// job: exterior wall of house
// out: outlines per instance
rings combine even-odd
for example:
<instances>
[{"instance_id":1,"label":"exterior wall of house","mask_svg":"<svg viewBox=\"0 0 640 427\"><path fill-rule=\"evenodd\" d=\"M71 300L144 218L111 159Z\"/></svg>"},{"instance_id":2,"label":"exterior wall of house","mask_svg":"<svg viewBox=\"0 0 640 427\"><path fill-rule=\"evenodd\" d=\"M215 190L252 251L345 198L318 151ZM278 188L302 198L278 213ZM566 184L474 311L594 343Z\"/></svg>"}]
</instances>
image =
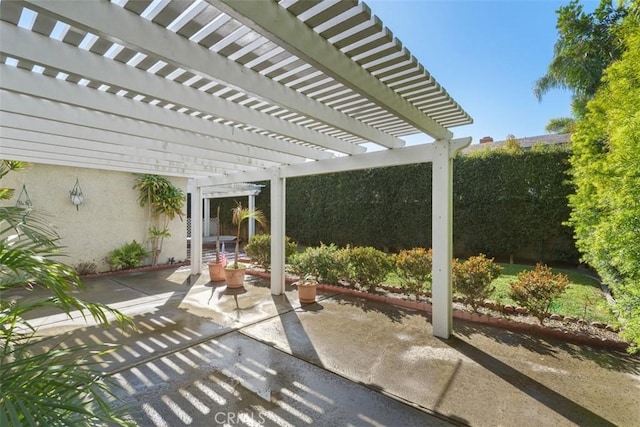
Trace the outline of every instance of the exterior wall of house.
<instances>
[{"instance_id":1,"label":"exterior wall of house","mask_svg":"<svg viewBox=\"0 0 640 427\"><path fill-rule=\"evenodd\" d=\"M2 180L0 186L14 188L17 192L11 200L0 202L5 205L15 205L24 183L35 211L44 214L61 238L60 244L65 247L64 252L67 255L59 260L74 267L83 262L92 262L96 264L98 272L110 270L105 258L110 251L134 240L147 243L148 214L146 208L139 207L138 192L133 189L135 175L131 173L55 166L40 164L29 164L24 170L9 173ZM172 256L176 262L186 260L186 222L177 218L169 225L171 237L165 239L158 263L163 264ZM69 194L76 182L77 177L84 196L84 203L77 208L71 202ZM187 179L168 177L171 182L186 193ZM150 257L144 264L151 264ZM186 206L183 215L186 220Z\"/></svg>"}]
</instances>

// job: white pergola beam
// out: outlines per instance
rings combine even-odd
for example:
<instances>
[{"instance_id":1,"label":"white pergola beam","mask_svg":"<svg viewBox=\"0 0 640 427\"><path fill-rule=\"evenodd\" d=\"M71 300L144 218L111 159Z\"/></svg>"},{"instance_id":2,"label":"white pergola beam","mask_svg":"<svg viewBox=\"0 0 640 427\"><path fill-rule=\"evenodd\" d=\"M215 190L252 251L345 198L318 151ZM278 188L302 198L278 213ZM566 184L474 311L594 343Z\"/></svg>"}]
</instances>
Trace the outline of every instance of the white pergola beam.
<instances>
[{"instance_id":1,"label":"white pergola beam","mask_svg":"<svg viewBox=\"0 0 640 427\"><path fill-rule=\"evenodd\" d=\"M172 169L177 172L182 171L182 175L187 175L191 170L191 175L196 175L205 176L213 174L220 174L226 172L226 169L222 169L204 164L175 160L168 158L158 158L150 162L148 157L144 157L105 151L88 151L85 149L58 146L51 142L49 137L41 138L43 142L13 138L2 136L2 148L3 152L13 150L14 154L18 150L28 155L29 152L45 154L44 158L51 156L60 159L74 159L78 162L94 163L98 163L102 160L118 163L124 166L128 165L133 167L142 168L152 164L168 169Z\"/></svg>"},{"instance_id":2,"label":"white pergola beam","mask_svg":"<svg viewBox=\"0 0 640 427\"><path fill-rule=\"evenodd\" d=\"M0 38L3 42L0 48L3 53L11 57L32 61L40 65L79 75L91 81L97 81L108 85L143 94L149 97L170 102L176 105L186 107L239 123L249 123L258 128L348 154L361 152L363 148L308 128L298 126L287 121L198 90L156 75L52 39L7 23L0 20Z\"/></svg>"},{"instance_id":3,"label":"white pergola beam","mask_svg":"<svg viewBox=\"0 0 640 427\"><path fill-rule=\"evenodd\" d=\"M434 157L434 142L395 149L383 150L374 152L336 158L329 160L325 160L280 166L280 177L288 178L365 169L432 162ZM204 178L197 180L198 185L205 186L248 182L265 181L270 179L272 172L266 171L250 171L227 174L221 176ZM451 143L458 146L470 143L470 138L453 139Z\"/></svg>"},{"instance_id":4,"label":"white pergola beam","mask_svg":"<svg viewBox=\"0 0 640 427\"><path fill-rule=\"evenodd\" d=\"M217 171L217 173L227 173L232 170L229 165L224 162L197 157L192 155L180 154L165 151L149 150L99 142L63 135L57 135L20 129L16 129L12 127L0 126L3 140L8 139L47 145L51 147L49 151L67 154L73 153L77 158L106 158L113 154L123 156L123 159L132 158L143 159L154 162L170 162L186 166L193 165L195 171ZM32 149L38 149L38 145Z\"/></svg>"},{"instance_id":5,"label":"white pergola beam","mask_svg":"<svg viewBox=\"0 0 640 427\"><path fill-rule=\"evenodd\" d=\"M251 95L261 100L281 106L383 146L392 148L404 146L404 141L391 135L387 134L348 116L258 73L188 40L151 22L144 20L124 9L99 2L56 2L36 0L29 0L27 2L36 10L44 10L63 17L65 21L135 50L163 59L167 62L211 79L222 82L238 90Z\"/></svg>"},{"instance_id":6,"label":"white pergola beam","mask_svg":"<svg viewBox=\"0 0 640 427\"><path fill-rule=\"evenodd\" d=\"M126 140L123 141L123 134L115 132L34 117L30 117L0 110L0 126L6 129L22 130L28 132L56 135L61 137L94 142L98 144L108 145L116 150L123 150L122 152L145 154L152 158L156 152L178 154L221 163L217 167L233 170L230 164L243 164L246 170L276 166L275 162L269 162L258 160L249 161L242 157L220 153L203 148L176 143L151 139L130 134L126 134ZM64 141L61 141L60 145L64 145Z\"/></svg>"},{"instance_id":7,"label":"white pergola beam","mask_svg":"<svg viewBox=\"0 0 640 427\"><path fill-rule=\"evenodd\" d=\"M0 148L0 154L4 160L17 160L34 163L73 167L80 167L99 170L106 170L135 173L148 173L169 176L184 177L207 176L207 174L198 175L188 168L179 168L175 166L168 166L160 164L152 164L148 162L140 163L135 163L123 161L115 161L107 159L82 159L82 165L79 166L78 158L58 153L44 153L26 149L9 147L3 144Z\"/></svg>"},{"instance_id":8,"label":"white pergola beam","mask_svg":"<svg viewBox=\"0 0 640 427\"><path fill-rule=\"evenodd\" d=\"M430 118L368 72L298 19L292 19L291 14L275 1L238 0L205 0L262 35L318 69L409 123L416 128L437 139L450 140L453 134Z\"/></svg>"},{"instance_id":9,"label":"white pergola beam","mask_svg":"<svg viewBox=\"0 0 640 427\"><path fill-rule=\"evenodd\" d=\"M84 108L87 119L97 121L92 117L104 113L130 120L131 127L142 126L149 123L161 126L165 128L169 127L182 132L177 132L178 138L186 138L189 134L202 135L210 137L209 147L213 150L237 154L251 158L260 158L280 163L293 163L305 158L323 158L332 157L329 153L243 130L155 106L76 85L68 82L41 76L31 72L0 64L0 89L28 95L35 98L43 98L64 104ZM0 108L6 111L34 115L29 109L3 102ZM77 114L82 114L82 110L77 110L73 113L59 114L59 121L79 121ZM109 124L95 124L100 128L107 128ZM130 133L139 134L134 128ZM242 146L229 141L241 142ZM167 139L160 136L153 139ZM2 92L3 99L7 96Z\"/></svg>"}]
</instances>

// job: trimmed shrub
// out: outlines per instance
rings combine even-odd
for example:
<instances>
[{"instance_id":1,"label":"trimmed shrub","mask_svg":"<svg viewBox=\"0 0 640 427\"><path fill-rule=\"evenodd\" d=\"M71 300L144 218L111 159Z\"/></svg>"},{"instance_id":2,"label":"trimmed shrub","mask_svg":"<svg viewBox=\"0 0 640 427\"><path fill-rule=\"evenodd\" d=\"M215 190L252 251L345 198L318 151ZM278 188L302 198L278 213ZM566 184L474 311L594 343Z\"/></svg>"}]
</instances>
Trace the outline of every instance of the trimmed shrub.
<instances>
[{"instance_id":1,"label":"trimmed shrub","mask_svg":"<svg viewBox=\"0 0 640 427\"><path fill-rule=\"evenodd\" d=\"M271 263L271 238L270 234L256 234L250 238L249 243L245 246L245 250L248 256L256 263L265 268L269 268ZM296 253L296 249L297 245L287 236L285 236L285 258L287 259Z\"/></svg>"},{"instance_id":2,"label":"trimmed shrub","mask_svg":"<svg viewBox=\"0 0 640 427\"><path fill-rule=\"evenodd\" d=\"M303 276L310 275L314 276L320 281L330 284L337 284L339 280L345 276L346 269L342 250L338 249L335 244L327 245L322 244L318 247L308 247L304 252L295 254L290 258L290 262L293 272Z\"/></svg>"},{"instance_id":3,"label":"trimmed shrub","mask_svg":"<svg viewBox=\"0 0 640 427\"><path fill-rule=\"evenodd\" d=\"M431 290L432 278L432 249L414 248L413 249L401 251L395 258L395 262L397 273L400 279L402 288L408 292L415 295L417 300L421 294Z\"/></svg>"},{"instance_id":4,"label":"trimmed shrub","mask_svg":"<svg viewBox=\"0 0 640 427\"><path fill-rule=\"evenodd\" d=\"M344 254L348 268L348 273L347 278L353 284L357 283L361 287L371 291L386 278L393 268L393 258L386 254L372 247L355 247L344 249Z\"/></svg>"},{"instance_id":5,"label":"trimmed shrub","mask_svg":"<svg viewBox=\"0 0 640 427\"><path fill-rule=\"evenodd\" d=\"M149 256L149 251L146 250L143 245L134 240L132 242L115 249L109 253L106 259L111 266L113 270L119 270L135 268L141 266L145 257Z\"/></svg>"},{"instance_id":6,"label":"trimmed shrub","mask_svg":"<svg viewBox=\"0 0 640 427\"><path fill-rule=\"evenodd\" d=\"M489 259L483 254L471 257L462 263L456 259L453 262L453 285L454 289L457 293L461 294L465 303L471 306L474 311L478 309L490 295L493 290L491 282L499 276L502 271L502 267L493 262L493 258Z\"/></svg>"},{"instance_id":7,"label":"trimmed shrub","mask_svg":"<svg viewBox=\"0 0 640 427\"><path fill-rule=\"evenodd\" d=\"M91 262L80 262L75 268L75 269L80 276L82 276L94 274L97 272L97 267L95 263Z\"/></svg>"},{"instance_id":8,"label":"trimmed shrub","mask_svg":"<svg viewBox=\"0 0 640 427\"><path fill-rule=\"evenodd\" d=\"M510 283L510 297L520 305L528 309L539 321L541 325L549 315L553 301L564 292L569 284L569 278L562 273L554 274L550 267L538 263L534 270L524 271L518 274L516 281Z\"/></svg>"}]
</instances>

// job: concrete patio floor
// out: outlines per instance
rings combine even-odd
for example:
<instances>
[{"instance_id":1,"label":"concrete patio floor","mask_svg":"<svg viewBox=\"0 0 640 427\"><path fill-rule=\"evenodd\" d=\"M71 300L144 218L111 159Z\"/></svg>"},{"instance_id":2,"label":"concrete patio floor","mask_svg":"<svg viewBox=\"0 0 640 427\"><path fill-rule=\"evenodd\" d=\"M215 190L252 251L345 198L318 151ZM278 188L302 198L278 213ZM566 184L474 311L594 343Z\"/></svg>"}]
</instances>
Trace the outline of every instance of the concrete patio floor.
<instances>
[{"instance_id":1,"label":"concrete patio floor","mask_svg":"<svg viewBox=\"0 0 640 427\"><path fill-rule=\"evenodd\" d=\"M316 304L300 308L295 289L288 289L284 295L271 296L267 281L248 277L243 292L229 292L223 283L209 283L207 273L195 278L185 266L175 269L126 274L87 280L87 289L79 295L87 300L108 303L134 318L138 331L124 331L115 326L104 329L80 319L70 320L59 314L39 312L32 322L41 325L39 334L51 337L47 345L57 342L94 344L99 348L110 343L118 344L114 351L95 360L123 386L118 392L131 418L140 426L276 425L281 426L425 426L436 425L635 426L640 418L640 359L621 353L605 351L459 321L454 322L455 335L449 341L433 338L429 319L423 313L338 295L322 294ZM16 297L33 298L23 291Z\"/></svg>"}]
</instances>

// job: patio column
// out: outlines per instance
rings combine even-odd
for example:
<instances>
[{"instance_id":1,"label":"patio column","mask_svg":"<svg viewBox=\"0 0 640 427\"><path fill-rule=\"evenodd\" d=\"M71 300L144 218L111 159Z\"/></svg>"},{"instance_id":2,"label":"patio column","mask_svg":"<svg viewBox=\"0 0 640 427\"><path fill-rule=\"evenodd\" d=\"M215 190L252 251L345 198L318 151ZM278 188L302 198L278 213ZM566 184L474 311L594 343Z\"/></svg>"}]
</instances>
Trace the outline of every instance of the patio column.
<instances>
[{"instance_id":1,"label":"patio column","mask_svg":"<svg viewBox=\"0 0 640 427\"><path fill-rule=\"evenodd\" d=\"M255 235L255 220L252 216L248 221L248 239L250 240L253 235ZM253 194L249 194L248 197L248 207L251 211L255 209L255 195Z\"/></svg>"},{"instance_id":2,"label":"patio column","mask_svg":"<svg viewBox=\"0 0 640 427\"><path fill-rule=\"evenodd\" d=\"M434 143L434 148L432 184L432 235L433 257L432 263L433 267L432 274L432 318L433 334L438 337L448 339L452 332L452 235L453 211L452 207L453 197L453 163L449 153L449 140L439 140Z\"/></svg>"},{"instance_id":3,"label":"patio column","mask_svg":"<svg viewBox=\"0 0 640 427\"><path fill-rule=\"evenodd\" d=\"M203 236L209 236L211 235L210 230L210 199L205 199L204 203L204 209L203 230Z\"/></svg>"},{"instance_id":4,"label":"patio column","mask_svg":"<svg viewBox=\"0 0 640 427\"><path fill-rule=\"evenodd\" d=\"M203 192L201 186L196 185L193 189L191 196L191 211L192 215L191 226L191 239L190 243L191 259L191 274L197 275L202 273L202 222L203 200Z\"/></svg>"},{"instance_id":5,"label":"patio column","mask_svg":"<svg viewBox=\"0 0 640 427\"><path fill-rule=\"evenodd\" d=\"M281 170L277 168L273 170L271 178L271 191L270 195L271 199L270 222L271 238L271 293L274 295L279 295L283 293L285 288L285 243L285 178L281 177Z\"/></svg>"}]
</instances>

